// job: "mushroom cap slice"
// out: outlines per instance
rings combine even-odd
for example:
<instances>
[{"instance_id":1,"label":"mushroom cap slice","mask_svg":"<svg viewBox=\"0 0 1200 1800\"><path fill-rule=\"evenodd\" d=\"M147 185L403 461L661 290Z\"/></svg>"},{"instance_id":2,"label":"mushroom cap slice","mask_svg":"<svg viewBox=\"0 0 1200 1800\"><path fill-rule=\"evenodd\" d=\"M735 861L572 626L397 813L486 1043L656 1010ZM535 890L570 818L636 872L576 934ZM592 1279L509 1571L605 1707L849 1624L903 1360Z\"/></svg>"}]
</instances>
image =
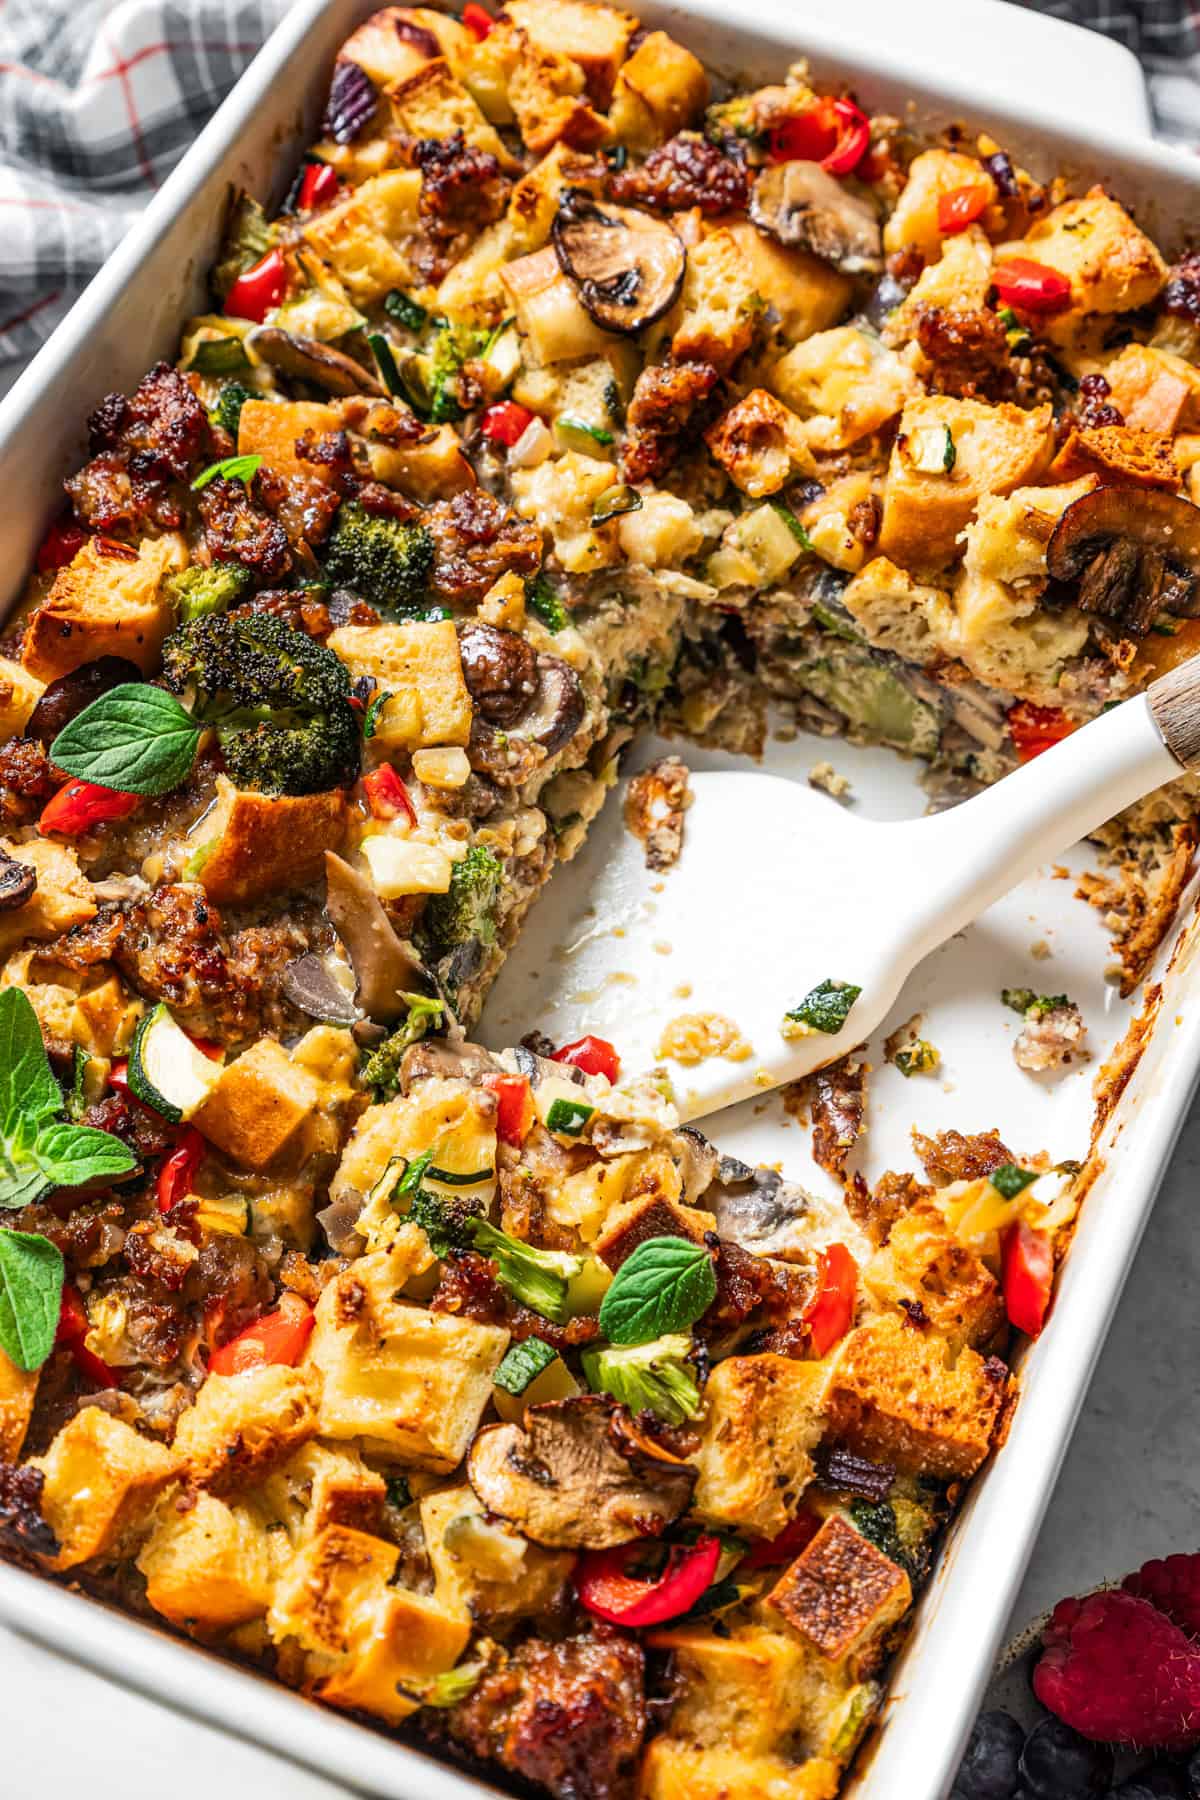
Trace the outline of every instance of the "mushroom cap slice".
<instances>
[{"instance_id":1,"label":"mushroom cap slice","mask_svg":"<svg viewBox=\"0 0 1200 1800\"><path fill-rule=\"evenodd\" d=\"M297 1009L316 1019L343 1025L354 1025L358 1016L356 1006L348 994L339 984L321 957L312 952L307 952L289 963L284 971L281 983L282 993Z\"/></svg>"},{"instance_id":2,"label":"mushroom cap slice","mask_svg":"<svg viewBox=\"0 0 1200 1800\"><path fill-rule=\"evenodd\" d=\"M604 1549L651 1535L679 1517L688 1507L698 1472L640 1433L627 1411L605 1395L582 1395L527 1408L524 1428L511 1424L490 1425L478 1434L469 1453L466 1472L473 1490L488 1510L511 1521L525 1537L548 1548Z\"/></svg>"},{"instance_id":3,"label":"mushroom cap slice","mask_svg":"<svg viewBox=\"0 0 1200 1800\"><path fill-rule=\"evenodd\" d=\"M261 358L285 374L304 380L336 396L366 395L385 398L385 391L376 378L357 361L319 341L300 336L278 327L263 326L249 334L249 343Z\"/></svg>"},{"instance_id":4,"label":"mushroom cap slice","mask_svg":"<svg viewBox=\"0 0 1200 1800\"><path fill-rule=\"evenodd\" d=\"M790 161L766 167L755 180L749 206L749 217L758 227L785 245L805 248L846 274L876 273L883 268L882 236L878 218L870 203L851 193L816 162Z\"/></svg>"},{"instance_id":5,"label":"mushroom cap slice","mask_svg":"<svg viewBox=\"0 0 1200 1800\"><path fill-rule=\"evenodd\" d=\"M406 1011L404 991L424 990L428 983L425 969L411 946L398 937L379 898L368 880L332 851L325 852L327 887L325 910L353 966L358 984L356 999L362 1010L373 1018L386 1022Z\"/></svg>"},{"instance_id":6,"label":"mushroom cap slice","mask_svg":"<svg viewBox=\"0 0 1200 1800\"><path fill-rule=\"evenodd\" d=\"M1116 619L1135 632L1145 631L1161 611L1188 617L1200 615L1200 508L1169 492L1107 485L1082 496L1063 511L1047 546L1047 571L1054 580L1079 583L1077 602L1082 611Z\"/></svg>"},{"instance_id":7,"label":"mushroom cap slice","mask_svg":"<svg viewBox=\"0 0 1200 1800\"><path fill-rule=\"evenodd\" d=\"M680 295L686 268L686 248L674 228L663 220L634 209L598 203L583 190L567 188L562 195L552 229L552 240L561 268L576 285L581 303L595 323L609 332L632 335L665 316Z\"/></svg>"},{"instance_id":8,"label":"mushroom cap slice","mask_svg":"<svg viewBox=\"0 0 1200 1800\"><path fill-rule=\"evenodd\" d=\"M542 652L537 655L536 668L537 687L529 709L512 727L519 735L537 744L549 755L554 754L576 734L585 717L586 703L578 675L565 661L549 653Z\"/></svg>"}]
</instances>

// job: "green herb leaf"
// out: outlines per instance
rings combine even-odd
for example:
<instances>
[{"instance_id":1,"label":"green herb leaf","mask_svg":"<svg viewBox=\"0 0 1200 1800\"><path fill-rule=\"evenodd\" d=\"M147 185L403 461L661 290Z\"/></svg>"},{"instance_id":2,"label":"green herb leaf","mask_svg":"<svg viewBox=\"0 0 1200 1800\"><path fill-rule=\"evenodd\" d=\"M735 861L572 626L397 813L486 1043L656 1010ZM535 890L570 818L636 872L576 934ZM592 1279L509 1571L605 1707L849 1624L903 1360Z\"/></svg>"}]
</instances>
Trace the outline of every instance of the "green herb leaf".
<instances>
[{"instance_id":1,"label":"green herb leaf","mask_svg":"<svg viewBox=\"0 0 1200 1800\"><path fill-rule=\"evenodd\" d=\"M546 1114L546 1124L549 1131L571 1136L578 1136L595 1110L593 1106L585 1102L556 1097L552 1102Z\"/></svg>"},{"instance_id":2,"label":"green herb leaf","mask_svg":"<svg viewBox=\"0 0 1200 1800\"><path fill-rule=\"evenodd\" d=\"M62 1122L48 1125L39 1133L33 1147L33 1154L43 1173L53 1187L76 1187L92 1181L114 1179L132 1172L138 1166L135 1156L118 1138L102 1130Z\"/></svg>"},{"instance_id":3,"label":"green herb leaf","mask_svg":"<svg viewBox=\"0 0 1200 1800\"><path fill-rule=\"evenodd\" d=\"M182 784L192 769L201 731L174 696L148 683L125 683L100 696L75 717L54 740L50 752L53 761L72 776L127 793L148 796L161 795Z\"/></svg>"},{"instance_id":4,"label":"green herb leaf","mask_svg":"<svg viewBox=\"0 0 1200 1800\"><path fill-rule=\"evenodd\" d=\"M536 1336L532 1336L510 1346L495 1372L493 1378L494 1385L513 1396L520 1396L555 1359L557 1353L552 1346Z\"/></svg>"},{"instance_id":5,"label":"green herb leaf","mask_svg":"<svg viewBox=\"0 0 1200 1800\"><path fill-rule=\"evenodd\" d=\"M31 1372L41 1368L53 1347L59 1318L65 1266L61 1252L44 1236L0 1229L0 1347L18 1368Z\"/></svg>"},{"instance_id":6,"label":"green herb leaf","mask_svg":"<svg viewBox=\"0 0 1200 1800\"><path fill-rule=\"evenodd\" d=\"M416 1193L419 1189L422 1179L432 1160L433 1150L429 1150L413 1158L407 1165L393 1191L393 1199Z\"/></svg>"},{"instance_id":7,"label":"green herb leaf","mask_svg":"<svg viewBox=\"0 0 1200 1800\"><path fill-rule=\"evenodd\" d=\"M1037 1173L1010 1163L1001 1165L992 1171L989 1178L992 1186L1006 1199L1013 1199L1038 1179Z\"/></svg>"},{"instance_id":8,"label":"green herb leaf","mask_svg":"<svg viewBox=\"0 0 1200 1800\"><path fill-rule=\"evenodd\" d=\"M785 1014L785 1019L806 1027L812 1031L835 1035L844 1027L851 1008L862 992L861 986L837 980L826 979L813 989L794 1007Z\"/></svg>"},{"instance_id":9,"label":"green herb leaf","mask_svg":"<svg viewBox=\"0 0 1200 1800\"><path fill-rule=\"evenodd\" d=\"M192 491L200 491L216 478L239 480L248 486L262 464L263 456L255 454L246 454L225 459L208 467L199 474L191 484Z\"/></svg>"},{"instance_id":10,"label":"green herb leaf","mask_svg":"<svg viewBox=\"0 0 1200 1800\"><path fill-rule=\"evenodd\" d=\"M63 1107L63 1095L51 1071L36 1014L28 998L19 988L9 987L0 992L0 1132L6 1138L16 1135L19 1124L23 1124L34 1134L43 1122L59 1113Z\"/></svg>"},{"instance_id":11,"label":"green herb leaf","mask_svg":"<svg viewBox=\"0 0 1200 1800\"><path fill-rule=\"evenodd\" d=\"M526 583L526 604L528 609L538 617L551 633L555 634L565 628L570 622L570 615L544 575L539 573Z\"/></svg>"},{"instance_id":12,"label":"green herb leaf","mask_svg":"<svg viewBox=\"0 0 1200 1800\"><path fill-rule=\"evenodd\" d=\"M711 1258L705 1247L677 1237L664 1236L644 1240L620 1266L601 1304L599 1319L602 1332L615 1345L638 1345L648 1343L664 1335L686 1331L712 1305L717 1289Z\"/></svg>"}]
</instances>

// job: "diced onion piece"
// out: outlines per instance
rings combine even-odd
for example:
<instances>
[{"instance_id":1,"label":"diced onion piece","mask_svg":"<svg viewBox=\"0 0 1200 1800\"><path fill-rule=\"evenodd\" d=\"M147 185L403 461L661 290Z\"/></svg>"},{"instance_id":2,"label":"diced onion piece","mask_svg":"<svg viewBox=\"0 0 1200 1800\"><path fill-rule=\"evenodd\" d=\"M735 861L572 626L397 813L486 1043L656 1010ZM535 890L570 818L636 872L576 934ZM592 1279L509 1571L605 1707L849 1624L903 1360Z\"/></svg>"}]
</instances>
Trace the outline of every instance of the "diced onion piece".
<instances>
[{"instance_id":1,"label":"diced onion piece","mask_svg":"<svg viewBox=\"0 0 1200 1800\"><path fill-rule=\"evenodd\" d=\"M510 467L521 468L531 468L544 462L549 454L553 441L553 435L544 421L535 416L517 441L508 452L507 461Z\"/></svg>"},{"instance_id":2,"label":"diced onion piece","mask_svg":"<svg viewBox=\"0 0 1200 1800\"><path fill-rule=\"evenodd\" d=\"M441 848L412 839L378 834L364 839L362 848L376 893L383 899L394 899L417 893L446 893L451 885L452 861Z\"/></svg>"},{"instance_id":3,"label":"diced onion piece","mask_svg":"<svg viewBox=\"0 0 1200 1800\"><path fill-rule=\"evenodd\" d=\"M466 751L460 747L421 748L414 752L412 759L414 773L425 786L440 789L459 789L467 783L471 770Z\"/></svg>"}]
</instances>

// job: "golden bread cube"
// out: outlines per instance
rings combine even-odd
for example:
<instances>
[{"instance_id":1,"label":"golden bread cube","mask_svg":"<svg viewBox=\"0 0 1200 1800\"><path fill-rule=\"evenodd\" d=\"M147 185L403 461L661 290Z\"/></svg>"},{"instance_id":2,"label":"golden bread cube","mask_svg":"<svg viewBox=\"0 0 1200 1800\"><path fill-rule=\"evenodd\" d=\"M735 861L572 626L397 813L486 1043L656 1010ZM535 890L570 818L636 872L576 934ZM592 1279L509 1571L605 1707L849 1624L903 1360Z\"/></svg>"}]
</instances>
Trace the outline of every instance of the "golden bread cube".
<instances>
[{"instance_id":1,"label":"golden bread cube","mask_svg":"<svg viewBox=\"0 0 1200 1800\"><path fill-rule=\"evenodd\" d=\"M18 1461L35 1403L40 1370L27 1371L19 1368L0 1349L0 1462L11 1464Z\"/></svg>"},{"instance_id":2,"label":"golden bread cube","mask_svg":"<svg viewBox=\"0 0 1200 1800\"><path fill-rule=\"evenodd\" d=\"M1200 371L1183 357L1164 349L1136 343L1125 346L1103 370L1110 387L1110 402L1122 415L1127 428L1173 435L1195 429L1200 422Z\"/></svg>"},{"instance_id":3,"label":"golden bread cube","mask_svg":"<svg viewBox=\"0 0 1200 1800\"><path fill-rule=\"evenodd\" d=\"M295 442L310 432L314 440L341 428L338 412L328 404L304 401L280 402L249 400L243 404L238 421L237 449L239 455L260 454L270 468L280 473L321 477L321 465L303 460L296 455Z\"/></svg>"},{"instance_id":4,"label":"golden bread cube","mask_svg":"<svg viewBox=\"0 0 1200 1800\"><path fill-rule=\"evenodd\" d=\"M1074 427L1061 446L1050 470L1051 476L1065 481L1092 474L1106 485L1155 488L1175 493L1180 485L1181 470L1176 458L1173 437L1167 433L1132 428L1128 426Z\"/></svg>"},{"instance_id":5,"label":"golden bread cube","mask_svg":"<svg viewBox=\"0 0 1200 1800\"><path fill-rule=\"evenodd\" d=\"M461 131L465 144L495 156L503 169L513 171L519 167L467 88L459 81L443 57L426 63L413 74L387 90L394 129L414 139L446 139Z\"/></svg>"},{"instance_id":6,"label":"golden bread cube","mask_svg":"<svg viewBox=\"0 0 1200 1800\"><path fill-rule=\"evenodd\" d=\"M778 314L778 331L784 339L793 344L836 323L843 313L852 292L852 280L807 251L778 244L745 219L729 217L715 221L732 237L749 279L761 300Z\"/></svg>"},{"instance_id":7,"label":"golden bread cube","mask_svg":"<svg viewBox=\"0 0 1200 1800\"><path fill-rule=\"evenodd\" d=\"M130 994L116 974L80 993L76 1002L72 1035L92 1055L111 1057L122 1053L127 1049L137 1023L144 1010L144 1003Z\"/></svg>"},{"instance_id":8,"label":"golden bread cube","mask_svg":"<svg viewBox=\"0 0 1200 1800\"><path fill-rule=\"evenodd\" d=\"M999 263L1009 256L1026 257L1054 269L1069 279L1073 296L1070 307L1039 320L1039 331L1053 341L1068 342L1088 315L1110 315L1138 309L1153 301L1166 280L1167 266L1153 242L1141 231L1120 203L1095 186L1085 197L1064 201L1034 223L1022 240L1001 246L996 253Z\"/></svg>"},{"instance_id":9,"label":"golden bread cube","mask_svg":"<svg viewBox=\"0 0 1200 1800\"><path fill-rule=\"evenodd\" d=\"M550 1611L561 1597L575 1563L574 1552L548 1550L530 1542L502 1520L487 1517L482 1503L466 1483L423 1496L420 1505L421 1522L435 1581L435 1597L446 1610L488 1626Z\"/></svg>"},{"instance_id":10,"label":"golden bread cube","mask_svg":"<svg viewBox=\"0 0 1200 1800\"><path fill-rule=\"evenodd\" d=\"M175 1450L186 1459L188 1480L220 1496L260 1480L317 1433L316 1386L311 1372L282 1365L269 1364L228 1376L209 1374L197 1393L195 1404L180 1416L174 1440Z\"/></svg>"},{"instance_id":11,"label":"golden bread cube","mask_svg":"<svg viewBox=\"0 0 1200 1800\"><path fill-rule=\"evenodd\" d=\"M74 847L48 838L36 838L20 843L3 839L0 846L8 857L34 869L38 884L25 904L0 912L0 956L27 940L49 941L93 918L98 910L88 878L82 873Z\"/></svg>"},{"instance_id":12,"label":"golden bread cube","mask_svg":"<svg viewBox=\"0 0 1200 1800\"><path fill-rule=\"evenodd\" d=\"M719 1635L703 1622L655 1628L647 1638L654 1648L670 1651L682 1677L667 1728L668 1735L703 1747L729 1747L749 1756L769 1751L815 1715L825 1702L827 1687L821 1671L801 1640L771 1617L768 1625L738 1622Z\"/></svg>"},{"instance_id":13,"label":"golden bread cube","mask_svg":"<svg viewBox=\"0 0 1200 1800\"><path fill-rule=\"evenodd\" d=\"M18 663L0 656L0 742L22 734L47 684Z\"/></svg>"},{"instance_id":14,"label":"golden bread cube","mask_svg":"<svg viewBox=\"0 0 1200 1800\"><path fill-rule=\"evenodd\" d=\"M391 696L379 717L375 738L382 747L413 748L468 744L473 710L463 675L454 621L440 621L341 627L331 634L327 643L349 668L352 677L373 676Z\"/></svg>"},{"instance_id":15,"label":"golden bread cube","mask_svg":"<svg viewBox=\"0 0 1200 1800\"><path fill-rule=\"evenodd\" d=\"M49 1565L60 1572L101 1555L120 1555L125 1542L142 1527L161 1491L181 1474L184 1461L176 1452L140 1434L99 1407L90 1406L75 1414L59 1431L44 1455L31 1459L29 1465L43 1472L42 1514L59 1542L59 1552Z\"/></svg>"},{"instance_id":16,"label":"golden bread cube","mask_svg":"<svg viewBox=\"0 0 1200 1800\"><path fill-rule=\"evenodd\" d=\"M605 1220L603 1228L593 1243L593 1253L615 1272L640 1243L652 1237L676 1236L700 1243L706 1232L715 1230L715 1216L701 1209L680 1205L667 1192L653 1190L637 1194L615 1207Z\"/></svg>"},{"instance_id":17,"label":"golden bread cube","mask_svg":"<svg viewBox=\"0 0 1200 1800\"><path fill-rule=\"evenodd\" d=\"M344 839L347 822L346 794L340 789L299 796L269 796L255 791L237 790L224 774L217 779L217 804L203 821L197 846L197 879L211 899L218 904L242 904L308 885L323 874L325 851L338 849Z\"/></svg>"},{"instance_id":18,"label":"golden bread cube","mask_svg":"<svg viewBox=\"0 0 1200 1800\"><path fill-rule=\"evenodd\" d=\"M761 499L776 493L796 478L813 474L816 466L801 423L795 413L763 388L754 388L730 408L703 435L712 457L724 468L736 486L752 498Z\"/></svg>"},{"instance_id":19,"label":"golden bread cube","mask_svg":"<svg viewBox=\"0 0 1200 1800\"><path fill-rule=\"evenodd\" d=\"M164 576L187 565L187 550L181 535L169 533L157 538L143 538L136 549L94 536L87 539L70 563L56 573L48 598L30 615L22 651L22 667L45 683L106 655L122 657L136 664L146 676L157 671L162 643L174 622L173 609L161 591Z\"/></svg>"},{"instance_id":20,"label":"golden bread cube","mask_svg":"<svg viewBox=\"0 0 1200 1800\"><path fill-rule=\"evenodd\" d=\"M640 1776L639 1800L739 1800L742 1795L758 1800L835 1800L841 1784L841 1767L836 1761L814 1756L800 1763L769 1753L751 1756L739 1749L714 1746L705 1748L671 1737L658 1736L647 1745Z\"/></svg>"},{"instance_id":21,"label":"golden bread cube","mask_svg":"<svg viewBox=\"0 0 1200 1800\"><path fill-rule=\"evenodd\" d=\"M461 440L451 424L429 429L413 444L393 445L366 438L366 452L375 478L423 503L450 497L477 484L473 468L463 451Z\"/></svg>"},{"instance_id":22,"label":"golden bread cube","mask_svg":"<svg viewBox=\"0 0 1200 1800\"><path fill-rule=\"evenodd\" d=\"M922 387L908 363L868 333L847 325L815 334L790 349L768 372L767 385L802 418L805 439L812 448L824 452L844 449L888 423Z\"/></svg>"},{"instance_id":23,"label":"golden bread cube","mask_svg":"<svg viewBox=\"0 0 1200 1800\"><path fill-rule=\"evenodd\" d=\"M935 1330L943 1335L955 1351L968 1344L975 1348L990 1341L1004 1323L1005 1313L999 1284L984 1262L954 1235L936 1204L919 1200L894 1223L887 1244L876 1251L864 1271L865 1285L881 1304L900 1307L902 1301L917 1302Z\"/></svg>"},{"instance_id":24,"label":"golden bread cube","mask_svg":"<svg viewBox=\"0 0 1200 1800\"><path fill-rule=\"evenodd\" d=\"M1054 448L1052 411L1048 405L1026 410L1007 403L993 406L974 400L929 395L906 402L889 462L878 547L891 560L911 569L940 569L954 560L959 550L958 538L983 497L1005 494L1036 479L1048 466ZM929 453L938 444L945 446L943 462Z\"/></svg>"},{"instance_id":25,"label":"golden bread cube","mask_svg":"<svg viewBox=\"0 0 1200 1800\"><path fill-rule=\"evenodd\" d=\"M224 1067L191 1121L216 1147L242 1166L257 1171L265 1170L290 1146L321 1104L321 1087L311 1072L292 1059L275 1038L262 1038Z\"/></svg>"},{"instance_id":26,"label":"golden bread cube","mask_svg":"<svg viewBox=\"0 0 1200 1800\"><path fill-rule=\"evenodd\" d=\"M948 1344L931 1331L923 1331L895 1313L882 1313L850 1333L836 1359L828 1397L828 1434L863 1456L894 1463L904 1472L927 1473L947 1479L971 1475L985 1458L1002 1415L1010 1372L998 1358L984 1358L967 1348L951 1364Z\"/></svg>"},{"instance_id":27,"label":"golden bread cube","mask_svg":"<svg viewBox=\"0 0 1200 1800\"><path fill-rule=\"evenodd\" d=\"M176 1625L202 1635L227 1630L264 1616L271 1602L274 1583L288 1555L284 1534L268 1532L249 1508L228 1505L209 1492L188 1497L186 1510L167 1504L159 1512L151 1532L138 1557L137 1566L146 1579L146 1597L153 1609Z\"/></svg>"},{"instance_id":28,"label":"golden bread cube","mask_svg":"<svg viewBox=\"0 0 1200 1800\"><path fill-rule=\"evenodd\" d=\"M681 301L682 315L671 339L671 352L676 361L706 361L723 374L751 344L762 307L752 270L731 231L722 228L707 232L689 252Z\"/></svg>"},{"instance_id":29,"label":"golden bread cube","mask_svg":"<svg viewBox=\"0 0 1200 1800\"><path fill-rule=\"evenodd\" d=\"M952 599L941 587L923 585L885 556L872 557L842 591L842 601L871 644L921 665L957 655L958 620Z\"/></svg>"},{"instance_id":30,"label":"golden bread cube","mask_svg":"<svg viewBox=\"0 0 1200 1800\"><path fill-rule=\"evenodd\" d=\"M387 171L370 177L352 190L348 197L306 219L303 236L315 252L332 267L355 305L371 305L393 288L412 286L413 270L405 250L419 228L420 171L404 169Z\"/></svg>"},{"instance_id":31,"label":"golden bread cube","mask_svg":"<svg viewBox=\"0 0 1200 1800\"><path fill-rule=\"evenodd\" d=\"M454 27L469 39L470 35L455 21L429 9L388 6L370 16L341 46L338 58L355 62L365 70L378 88L405 80L439 53L450 55L451 49L442 45L443 36L452 44L454 39L445 27ZM433 44L427 45L421 34L426 34Z\"/></svg>"},{"instance_id":32,"label":"golden bread cube","mask_svg":"<svg viewBox=\"0 0 1200 1800\"><path fill-rule=\"evenodd\" d=\"M928 264L938 260L945 240L938 222L939 201L946 194L964 187L986 189L989 205L997 198L996 183L986 167L976 158L943 148L935 148L919 153L909 166L906 183L884 227L883 240L885 250L893 253L915 248Z\"/></svg>"},{"instance_id":33,"label":"golden bread cube","mask_svg":"<svg viewBox=\"0 0 1200 1800\"><path fill-rule=\"evenodd\" d=\"M395 1299L396 1279L392 1256L385 1250L363 1256L326 1286L316 1306L316 1325L307 1358L324 1379L319 1409L320 1436L335 1440L360 1440L366 1452L442 1473L450 1472L465 1454L491 1396L492 1377L509 1342L509 1331Z\"/></svg>"},{"instance_id":34,"label":"golden bread cube","mask_svg":"<svg viewBox=\"0 0 1200 1800\"><path fill-rule=\"evenodd\" d=\"M693 1499L694 1509L706 1519L771 1538L782 1531L797 1510L798 1501L813 1473L812 1453L824 1430L823 1405L830 1372L824 1363L799 1361L772 1354L730 1357L716 1364L706 1388L702 1444L694 1458L700 1472Z\"/></svg>"},{"instance_id":35,"label":"golden bread cube","mask_svg":"<svg viewBox=\"0 0 1200 1800\"><path fill-rule=\"evenodd\" d=\"M594 111L585 94L585 72L575 62L533 41L522 29L511 30L513 51L507 86L507 99L526 147L540 156L561 141L581 150L603 142L609 135L608 125Z\"/></svg>"},{"instance_id":36,"label":"golden bread cube","mask_svg":"<svg viewBox=\"0 0 1200 1800\"><path fill-rule=\"evenodd\" d=\"M609 119L616 138L634 148L646 151L662 144L699 118L709 100L709 80L703 65L695 55L660 29L648 33L618 72Z\"/></svg>"},{"instance_id":37,"label":"golden bread cube","mask_svg":"<svg viewBox=\"0 0 1200 1800\"><path fill-rule=\"evenodd\" d=\"M1032 588L1035 598L1047 581L1046 555L1049 540L1066 507L1098 485L1093 475L1070 483L1022 488L1006 496L988 495L980 500L974 520L964 529L964 567L1015 588ZM990 628L991 619L965 616L959 611L964 634L968 640Z\"/></svg>"},{"instance_id":38,"label":"golden bread cube","mask_svg":"<svg viewBox=\"0 0 1200 1800\"><path fill-rule=\"evenodd\" d=\"M795 1631L831 1664L853 1663L856 1672L864 1672L880 1655L883 1637L911 1605L912 1591L908 1574L838 1514L826 1518L819 1531L766 1597L766 1604L781 1613Z\"/></svg>"},{"instance_id":39,"label":"golden bread cube","mask_svg":"<svg viewBox=\"0 0 1200 1800\"><path fill-rule=\"evenodd\" d=\"M587 3L583 0L512 0L505 8L505 15L542 51L568 58L582 70L589 98L600 111L606 109L611 99L616 78L637 20L631 15L608 5Z\"/></svg>"}]
</instances>

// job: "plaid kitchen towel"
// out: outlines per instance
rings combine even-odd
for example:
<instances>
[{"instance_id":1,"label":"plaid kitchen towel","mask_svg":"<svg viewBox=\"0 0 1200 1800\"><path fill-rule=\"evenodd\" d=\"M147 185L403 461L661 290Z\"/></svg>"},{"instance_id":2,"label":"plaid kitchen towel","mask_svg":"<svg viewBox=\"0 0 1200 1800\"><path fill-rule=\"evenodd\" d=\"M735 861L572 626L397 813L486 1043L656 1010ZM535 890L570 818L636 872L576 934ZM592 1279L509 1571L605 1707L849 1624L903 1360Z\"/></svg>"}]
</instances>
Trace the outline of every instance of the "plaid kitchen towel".
<instances>
[{"instance_id":1,"label":"plaid kitchen towel","mask_svg":"<svg viewBox=\"0 0 1200 1800\"><path fill-rule=\"evenodd\" d=\"M0 0L0 380L0 391L10 383L100 265L246 66L287 5L285 0L41 0ZM1200 8L1181 0L1021 0L1112 35L1140 54L1147 68L1159 129L1177 141L1200 143Z\"/></svg>"}]
</instances>

